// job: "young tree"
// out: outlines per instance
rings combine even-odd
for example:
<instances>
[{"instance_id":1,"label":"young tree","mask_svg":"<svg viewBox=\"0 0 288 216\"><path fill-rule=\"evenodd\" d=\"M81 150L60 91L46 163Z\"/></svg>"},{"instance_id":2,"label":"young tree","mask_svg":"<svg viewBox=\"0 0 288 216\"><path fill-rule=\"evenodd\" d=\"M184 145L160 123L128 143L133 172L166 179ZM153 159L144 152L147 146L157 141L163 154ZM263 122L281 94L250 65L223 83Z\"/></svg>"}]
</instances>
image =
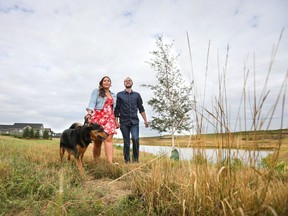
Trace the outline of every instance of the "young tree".
<instances>
[{"instance_id":1,"label":"young tree","mask_svg":"<svg viewBox=\"0 0 288 216\"><path fill-rule=\"evenodd\" d=\"M35 138L39 139L40 137L40 130L36 130L36 131L34 135Z\"/></svg>"},{"instance_id":2,"label":"young tree","mask_svg":"<svg viewBox=\"0 0 288 216\"><path fill-rule=\"evenodd\" d=\"M48 130L44 130L43 135L43 139L49 139L49 134Z\"/></svg>"},{"instance_id":3,"label":"young tree","mask_svg":"<svg viewBox=\"0 0 288 216\"><path fill-rule=\"evenodd\" d=\"M30 128L29 134L29 138L34 138L34 132L33 128Z\"/></svg>"},{"instance_id":4,"label":"young tree","mask_svg":"<svg viewBox=\"0 0 288 216\"><path fill-rule=\"evenodd\" d=\"M30 131L29 127L26 127L24 130L23 134L23 138L30 138Z\"/></svg>"},{"instance_id":5,"label":"young tree","mask_svg":"<svg viewBox=\"0 0 288 216\"><path fill-rule=\"evenodd\" d=\"M141 85L149 88L153 91L154 97L147 102L152 108L154 112L158 116L152 116L152 120L150 125L152 129L156 130L161 133L165 132L171 134L172 138L172 146L175 147L174 140L175 134L176 132L180 133L183 131L188 131L192 125L190 112L192 109L192 100L191 96L192 86L191 84L185 84L185 82L180 71L177 66L177 58L179 55L175 56L172 52L173 43L171 44L164 44L162 35L156 39L157 50L150 53L155 57L148 62L148 63L152 69L156 71L157 84L154 85L148 84Z\"/></svg>"}]
</instances>

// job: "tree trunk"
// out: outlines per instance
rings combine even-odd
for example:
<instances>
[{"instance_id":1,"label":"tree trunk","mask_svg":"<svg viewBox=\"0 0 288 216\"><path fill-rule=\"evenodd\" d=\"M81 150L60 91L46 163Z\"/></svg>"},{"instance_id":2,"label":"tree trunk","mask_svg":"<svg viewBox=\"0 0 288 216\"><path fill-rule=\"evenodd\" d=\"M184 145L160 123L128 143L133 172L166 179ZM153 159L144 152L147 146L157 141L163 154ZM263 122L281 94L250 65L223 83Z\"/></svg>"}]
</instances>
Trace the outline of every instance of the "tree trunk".
<instances>
[{"instance_id":1,"label":"tree trunk","mask_svg":"<svg viewBox=\"0 0 288 216\"><path fill-rule=\"evenodd\" d=\"M174 135L175 131L174 126L172 126L172 147L174 150L175 146Z\"/></svg>"}]
</instances>

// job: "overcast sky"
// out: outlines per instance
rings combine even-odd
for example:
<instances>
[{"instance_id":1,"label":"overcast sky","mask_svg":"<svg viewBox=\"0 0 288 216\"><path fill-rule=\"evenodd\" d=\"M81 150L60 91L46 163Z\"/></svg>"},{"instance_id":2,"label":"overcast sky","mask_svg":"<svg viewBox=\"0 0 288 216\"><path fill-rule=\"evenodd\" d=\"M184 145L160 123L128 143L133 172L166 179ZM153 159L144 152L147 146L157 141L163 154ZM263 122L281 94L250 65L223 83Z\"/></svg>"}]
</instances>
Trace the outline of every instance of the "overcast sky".
<instances>
[{"instance_id":1,"label":"overcast sky","mask_svg":"<svg viewBox=\"0 0 288 216\"><path fill-rule=\"evenodd\" d=\"M228 104L233 119L240 103L243 84L244 67L250 71L247 92L253 100L253 74L255 70L257 91L261 91L268 73L272 50L277 45L282 28L284 30L270 75L267 88L270 92L267 98L267 111L272 106L276 99L288 68L288 0L133 0L0 0L0 124L28 123L43 123L45 127L50 128L55 132L61 132L75 122L83 122L83 118L92 90L97 87L100 80L106 74L112 79L112 92L116 93L124 89L123 80L129 75L134 81L134 87L142 96L149 121L153 113L147 102L153 95L149 89L139 86L143 84L156 83L156 74L146 62L152 58L150 52L156 49L155 37L162 34L167 42L174 42L175 53L179 53L178 64L185 80L194 80L199 100L205 96L204 106L210 109L213 97L218 94L218 73L224 70L228 43L229 49L226 77ZM276 109L271 129L279 128L281 118L280 109ZM141 136L156 135L149 129L145 129L141 118ZM206 96L204 92L206 67L209 40L210 44L206 88ZM187 37L188 32L192 56L192 67L190 61ZM284 127L288 127L288 112L284 111ZM122 136L119 130L117 136Z\"/></svg>"}]
</instances>

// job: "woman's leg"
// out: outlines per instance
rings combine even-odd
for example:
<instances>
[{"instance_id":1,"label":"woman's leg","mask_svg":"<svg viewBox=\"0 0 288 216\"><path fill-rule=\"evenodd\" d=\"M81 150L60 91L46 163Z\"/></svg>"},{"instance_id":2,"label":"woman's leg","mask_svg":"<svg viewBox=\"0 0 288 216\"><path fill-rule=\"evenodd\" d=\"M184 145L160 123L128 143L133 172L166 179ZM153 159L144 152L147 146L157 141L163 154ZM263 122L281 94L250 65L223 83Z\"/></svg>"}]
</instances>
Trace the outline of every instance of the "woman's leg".
<instances>
[{"instance_id":1,"label":"woman's leg","mask_svg":"<svg viewBox=\"0 0 288 216\"><path fill-rule=\"evenodd\" d=\"M113 145L113 134L110 134L106 139L104 142L105 152L106 157L108 162L112 164L113 162L113 150L114 152Z\"/></svg>"}]
</instances>

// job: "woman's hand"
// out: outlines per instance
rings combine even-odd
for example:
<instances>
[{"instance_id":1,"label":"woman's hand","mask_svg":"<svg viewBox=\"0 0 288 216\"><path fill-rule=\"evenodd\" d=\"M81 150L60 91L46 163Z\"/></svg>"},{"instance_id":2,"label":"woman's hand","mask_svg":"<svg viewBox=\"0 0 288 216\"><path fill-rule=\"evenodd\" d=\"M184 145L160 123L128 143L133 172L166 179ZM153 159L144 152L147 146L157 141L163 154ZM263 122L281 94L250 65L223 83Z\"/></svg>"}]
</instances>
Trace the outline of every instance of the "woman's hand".
<instances>
[{"instance_id":1,"label":"woman's hand","mask_svg":"<svg viewBox=\"0 0 288 216\"><path fill-rule=\"evenodd\" d=\"M92 116L89 112L88 114L86 114L84 118L86 123L87 121L89 123Z\"/></svg>"}]
</instances>

